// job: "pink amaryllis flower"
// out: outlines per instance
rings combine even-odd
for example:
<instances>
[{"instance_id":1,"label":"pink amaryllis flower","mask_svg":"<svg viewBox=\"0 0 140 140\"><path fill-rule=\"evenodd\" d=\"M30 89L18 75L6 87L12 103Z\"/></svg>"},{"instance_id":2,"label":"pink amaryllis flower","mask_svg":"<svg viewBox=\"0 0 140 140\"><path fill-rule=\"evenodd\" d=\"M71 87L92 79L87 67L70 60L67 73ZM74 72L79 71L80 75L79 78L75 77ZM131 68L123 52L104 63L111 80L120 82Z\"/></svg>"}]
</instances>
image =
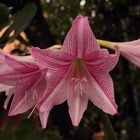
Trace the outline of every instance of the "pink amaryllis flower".
<instances>
[{"instance_id":1,"label":"pink amaryllis flower","mask_svg":"<svg viewBox=\"0 0 140 140\"><path fill-rule=\"evenodd\" d=\"M6 91L7 98L6 99L4 104L4 108L6 109L10 99L13 95L13 98L8 114L10 116L16 115L22 113L23 113L34 107L34 109L36 108L36 104L38 100L42 97L47 85L46 86L47 82L45 77L46 75L47 69L40 69L38 65L36 64L31 56L25 56L21 57L17 56L14 56L0 52L0 87L3 89L0 89L0 91ZM45 112L41 112L39 113L41 121L46 118Z\"/></svg>"},{"instance_id":2,"label":"pink amaryllis flower","mask_svg":"<svg viewBox=\"0 0 140 140\"><path fill-rule=\"evenodd\" d=\"M140 39L132 41L131 41L120 43L118 43L118 45L120 48L121 54L131 62L137 66L140 67Z\"/></svg>"},{"instance_id":3,"label":"pink amaryllis flower","mask_svg":"<svg viewBox=\"0 0 140 140\"><path fill-rule=\"evenodd\" d=\"M101 49L95 38L93 33L89 25L87 17L79 16L73 21L72 26L65 39L63 46L63 48L59 50L55 50L51 49L42 50L38 48L32 48L31 51L32 56L37 60L38 64L43 67L47 67L51 72L51 76L47 79L48 83L46 91L44 95L38 104L38 109L39 107L40 112L48 111L47 117L49 112L54 105L57 105L67 100L69 108L69 112L72 122L74 126L78 126L83 114L87 107L88 99L94 104L105 112L113 115L117 113L117 106L115 102L114 95L113 82L109 74L109 73L115 66L118 60L119 56L119 51L116 46L116 54L109 54L108 49ZM43 127L46 128L46 122L44 121Z\"/></svg>"}]
</instances>

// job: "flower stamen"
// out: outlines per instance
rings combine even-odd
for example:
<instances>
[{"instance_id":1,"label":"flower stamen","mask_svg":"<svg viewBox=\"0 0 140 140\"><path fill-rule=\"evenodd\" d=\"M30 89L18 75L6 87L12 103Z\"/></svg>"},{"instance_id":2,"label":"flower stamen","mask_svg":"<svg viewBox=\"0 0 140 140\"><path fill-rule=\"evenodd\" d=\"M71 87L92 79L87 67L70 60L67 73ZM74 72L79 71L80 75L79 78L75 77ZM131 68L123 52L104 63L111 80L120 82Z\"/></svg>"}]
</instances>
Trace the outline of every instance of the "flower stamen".
<instances>
[{"instance_id":1,"label":"flower stamen","mask_svg":"<svg viewBox=\"0 0 140 140\"><path fill-rule=\"evenodd\" d=\"M36 108L36 104L30 113L27 118L29 119L33 113Z\"/></svg>"},{"instance_id":2,"label":"flower stamen","mask_svg":"<svg viewBox=\"0 0 140 140\"><path fill-rule=\"evenodd\" d=\"M71 79L71 82L74 82L74 90L75 92L80 94L82 97L83 93L85 93L84 86L84 84L88 82L87 81L86 77L80 78L75 78L75 77Z\"/></svg>"}]
</instances>

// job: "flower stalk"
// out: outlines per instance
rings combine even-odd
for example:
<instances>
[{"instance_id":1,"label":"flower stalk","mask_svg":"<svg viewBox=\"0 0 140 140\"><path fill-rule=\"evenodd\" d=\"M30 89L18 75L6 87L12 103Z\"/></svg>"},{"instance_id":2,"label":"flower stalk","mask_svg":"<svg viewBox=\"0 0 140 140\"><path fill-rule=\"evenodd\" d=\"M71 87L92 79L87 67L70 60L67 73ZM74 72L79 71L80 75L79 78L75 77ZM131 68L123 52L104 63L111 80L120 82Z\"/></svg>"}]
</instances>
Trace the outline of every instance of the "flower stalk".
<instances>
[{"instance_id":1,"label":"flower stalk","mask_svg":"<svg viewBox=\"0 0 140 140\"><path fill-rule=\"evenodd\" d=\"M110 120L107 114L100 110L99 111L99 115L103 124L105 128L105 133L107 136L107 140L118 140L118 139L115 132Z\"/></svg>"},{"instance_id":2,"label":"flower stalk","mask_svg":"<svg viewBox=\"0 0 140 140\"><path fill-rule=\"evenodd\" d=\"M114 46L118 43L109 41L97 39L97 42L101 45L110 49L114 49Z\"/></svg>"}]
</instances>

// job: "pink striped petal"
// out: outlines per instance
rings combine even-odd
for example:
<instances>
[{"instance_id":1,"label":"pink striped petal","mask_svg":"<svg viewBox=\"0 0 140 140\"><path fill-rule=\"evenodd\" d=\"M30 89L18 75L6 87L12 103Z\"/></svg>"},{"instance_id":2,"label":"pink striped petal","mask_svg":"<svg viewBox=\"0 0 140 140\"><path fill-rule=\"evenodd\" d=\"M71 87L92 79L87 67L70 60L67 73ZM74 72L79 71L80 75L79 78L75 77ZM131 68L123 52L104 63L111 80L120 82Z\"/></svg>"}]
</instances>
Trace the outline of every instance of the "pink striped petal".
<instances>
[{"instance_id":1,"label":"pink striped petal","mask_svg":"<svg viewBox=\"0 0 140 140\"><path fill-rule=\"evenodd\" d=\"M17 71L22 72L31 72L38 69L38 66L32 62L25 61L17 60L13 58L11 57L13 56L8 55L10 56L6 55L5 56L5 61L7 65Z\"/></svg>"},{"instance_id":2,"label":"pink striped petal","mask_svg":"<svg viewBox=\"0 0 140 140\"><path fill-rule=\"evenodd\" d=\"M36 74L35 78L36 76L35 80L32 80L31 83L32 83L28 90L29 94L31 92L36 92L34 96L33 97L35 96L35 98L39 98L39 99L43 96L44 92L47 87L47 82L45 77L47 72L47 69L42 69L40 74L37 76Z\"/></svg>"},{"instance_id":3,"label":"pink striped petal","mask_svg":"<svg viewBox=\"0 0 140 140\"><path fill-rule=\"evenodd\" d=\"M66 79L66 70L61 70L61 71L53 73L49 78L47 81L48 85L47 83L47 88L45 94L44 92L44 96L43 96L41 101L38 103L38 107L41 112L46 110L50 110L50 108L51 108L55 105L56 105L60 104L66 100L65 93L64 94L63 89L62 87L64 86Z\"/></svg>"},{"instance_id":4,"label":"pink striped petal","mask_svg":"<svg viewBox=\"0 0 140 140\"><path fill-rule=\"evenodd\" d=\"M72 26L67 35L65 39L64 44L63 43L64 48L62 48L62 50L70 54L72 55L70 56L81 58L86 55L92 51L97 50L95 49L99 49L99 46L90 27L87 17L79 16L73 21L73 22Z\"/></svg>"},{"instance_id":5,"label":"pink striped petal","mask_svg":"<svg viewBox=\"0 0 140 140\"><path fill-rule=\"evenodd\" d=\"M61 90L62 86L61 88L62 83L61 82L57 85L55 84L59 81L58 80L60 77L57 79L56 76L55 74L54 78L52 75L48 81L47 90L44 94L43 98L42 99L38 104L39 112L40 119L42 127L42 128L46 128L48 117L50 111L53 107L53 106L63 103L66 99L65 90L64 92L62 88ZM51 83L49 82L50 80L51 82ZM50 95L48 94L51 93Z\"/></svg>"},{"instance_id":6,"label":"pink striped petal","mask_svg":"<svg viewBox=\"0 0 140 140\"><path fill-rule=\"evenodd\" d=\"M44 68L45 67L49 68L50 69L59 70L60 68L67 67L70 63L70 62L72 59L72 57L68 54L58 50L52 49L40 50L42 49L36 48L32 48L31 51L32 56L36 59L39 65Z\"/></svg>"},{"instance_id":7,"label":"pink striped petal","mask_svg":"<svg viewBox=\"0 0 140 140\"><path fill-rule=\"evenodd\" d=\"M34 81L39 75L37 74L41 74L40 73L39 69L38 71L36 71L28 73L17 73L14 71L10 71L3 74L0 74L0 83L1 83L11 86L21 85L26 82L26 84L30 84L30 80L31 82Z\"/></svg>"},{"instance_id":8,"label":"pink striped petal","mask_svg":"<svg viewBox=\"0 0 140 140\"><path fill-rule=\"evenodd\" d=\"M34 107L34 106L36 103L36 101L34 100L29 100L25 101L25 98L23 98L20 100L21 101L17 103L16 106L12 107L14 106L11 107L8 113L8 116L11 116L23 113L29 110Z\"/></svg>"},{"instance_id":9,"label":"pink striped petal","mask_svg":"<svg viewBox=\"0 0 140 140\"><path fill-rule=\"evenodd\" d=\"M19 87L18 89L14 95L14 97L12 101L12 102L8 115L11 116L23 113L34 107L36 105L38 98L36 97L39 97L35 95L38 94L34 92L36 92L35 89L33 91L29 90L31 91L26 90L29 88L27 87L24 89L22 86L21 89ZM16 88L17 90L17 87Z\"/></svg>"},{"instance_id":10,"label":"pink striped petal","mask_svg":"<svg viewBox=\"0 0 140 140\"><path fill-rule=\"evenodd\" d=\"M17 114L18 111L18 114L20 110L18 110L18 103L20 107L20 104L21 106L20 101L21 101L25 100L24 95L25 95L25 91L27 87L27 85L24 85L24 90L23 87L18 87L20 88L16 87L16 92L13 98L12 103L10 107L10 109L8 113L9 117L10 116ZM22 113L22 110L21 111Z\"/></svg>"},{"instance_id":11,"label":"pink striped petal","mask_svg":"<svg viewBox=\"0 0 140 140\"><path fill-rule=\"evenodd\" d=\"M88 66L93 68L94 69L100 70L99 69L106 72L107 71L109 72L110 71L115 67L118 61L120 54L120 52L117 46L116 49L115 54L109 54L109 52L105 49L100 49L100 51L97 51L93 52L86 56L85 62Z\"/></svg>"},{"instance_id":12,"label":"pink striped petal","mask_svg":"<svg viewBox=\"0 0 140 140\"><path fill-rule=\"evenodd\" d=\"M81 94L78 90L81 90L79 89L76 90L75 88L75 84L71 81L72 82L68 82L65 88L67 88L67 100L69 108L69 112L71 120L72 120L72 124L76 127L78 126L80 122L82 117L83 117L83 113L84 113L87 107L88 101L88 96L84 93ZM84 89L86 88L84 87L83 87Z\"/></svg>"},{"instance_id":13,"label":"pink striped petal","mask_svg":"<svg viewBox=\"0 0 140 140\"><path fill-rule=\"evenodd\" d=\"M47 86L47 82L45 78L45 75L47 70L45 69L43 70L42 71L42 75L39 75L39 77L35 77L37 78L29 83L31 84L23 83L24 84L20 87L20 91L18 88L17 90L15 93L12 103L9 113L9 115L14 115L28 111L30 109L37 104L37 101L42 97ZM15 87L17 88L19 87Z\"/></svg>"},{"instance_id":14,"label":"pink striped petal","mask_svg":"<svg viewBox=\"0 0 140 140\"><path fill-rule=\"evenodd\" d=\"M67 79L64 86L64 92L66 95L67 100L69 108L69 112L72 123L74 126L78 126L81 119L87 107L88 100L88 96L86 94L86 90L87 90L86 86L87 77L84 65L83 64L83 68L81 64L81 68L77 67L76 63L72 65L71 66L67 73Z\"/></svg>"},{"instance_id":15,"label":"pink striped petal","mask_svg":"<svg viewBox=\"0 0 140 140\"><path fill-rule=\"evenodd\" d=\"M39 80L36 80L35 84L32 86L32 90L35 90L33 88L36 88L38 95L38 101L41 97L42 99L42 95L43 96L45 91L47 87L47 84L46 75L48 71L47 69L43 69L41 72L42 76L41 74L40 78L37 79Z\"/></svg>"},{"instance_id":16,"label":"pink striped petal","mask_svg":"<svg viewBox=\"0 0 140 140\"><path fill-rule=\"evenodd\" d=\"M112 115L116 114L117 112L117 106L115 102L114 93L113 82L109 74L107 73L102 73L104 72L97 70L99 71L94 70L96 69L88 68L87 73L89 79L88 82L89 82L88 84L89 86L87 92L91 101L98 107L103 110L103 111Z\"/></svg>"}]
</instances>

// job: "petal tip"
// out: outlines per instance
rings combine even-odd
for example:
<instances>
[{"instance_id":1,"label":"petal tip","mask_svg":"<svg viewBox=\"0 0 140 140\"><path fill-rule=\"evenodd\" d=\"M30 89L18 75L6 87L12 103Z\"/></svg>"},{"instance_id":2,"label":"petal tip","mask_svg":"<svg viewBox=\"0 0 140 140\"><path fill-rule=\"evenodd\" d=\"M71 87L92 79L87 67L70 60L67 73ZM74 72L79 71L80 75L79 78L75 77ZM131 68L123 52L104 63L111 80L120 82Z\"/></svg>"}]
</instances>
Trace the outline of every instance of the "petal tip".
<instances>
[{"instance_id":1,"label":"petal tip","mask_svg":"<svg viewBox=\"0 0 140 140\"><path fill-rule=\"evenodd\" d=\"M115 111L111 113L111 115L115 115L119 112L116 110Z\"/></svg>"},{"instance_id":2,"label":"petal tip","mask_svg":"<svg viewBox=\"0 0 140 140\"><path fill-rule=\"evenodd\" d=\"M79 126L77 125L72 125L76 128Z\"/></svg>"},{"instance_id":3,"label":"petal tip","mask_svg":"<svg viewBox=\"0 0 140 140\"><path fill-rule=\"evenodd\" d=\"M10 111L8 112L8 116L12 116L16 115L14 112Z\"/></svg>"},{"instance_id":4,"label":"petal tip","mask_svg":"<svg viewBox=\"0 0 140 140\"><path fill-rule=\"evenodd\" d=\"M18 112L14 109L10 109L8 112L8 116L13 116L21 113Z\"/></svg>"},{"instance_id":5,"label":"petal tip","mask_svg":"<svg viewBox=\"0 0 140 140\"><path fill-rule=\"evenodd\" d=\"M41 127L42 129L46 129L47 126L48 125L42 122L41 123Z\"/></svg>"},{"instance_id":6,"label":"petal tip","mask_svg":"<svg viewBox=\"0 0 140 140\"><path fill-rule=\"evenodd\" d=\"M79 122L72 122L73 125L76 129L79 125Z\"/></svg>"},{"instance_id":7,"label":"petal tip","mask_svg":"<svg viewBox=\"0 0 140 140\"><path fill-rule=\"evenodd\" d=\"M118 107L114 108L114 109L109 111L109 114L112 115L116 115L118 113L117 108Z\"/></svg>"},{"instance_id":8,"label":"petal tip","mask_svg":"<svg viewBox=\"0 0 140 140\"><path fill-rule=\"evenodd\" d=\"M81 16L77 16L73 22L73 24L80 23L82 20L82 22L86 22L87 24L88 20L88 17L87 17L80 15Z\"/></svg>"},{"instance_id":9,"label":"petal tip","mask_svg":"<svg viewBox=\"0 0 140 140\"><path fill-rule=\"evenodd\" d=\"M45 129L47 126L48 116L50 111L49 110L42 112L39 110L39 116L42 128Z\"/></svg>"}]
</instances>

